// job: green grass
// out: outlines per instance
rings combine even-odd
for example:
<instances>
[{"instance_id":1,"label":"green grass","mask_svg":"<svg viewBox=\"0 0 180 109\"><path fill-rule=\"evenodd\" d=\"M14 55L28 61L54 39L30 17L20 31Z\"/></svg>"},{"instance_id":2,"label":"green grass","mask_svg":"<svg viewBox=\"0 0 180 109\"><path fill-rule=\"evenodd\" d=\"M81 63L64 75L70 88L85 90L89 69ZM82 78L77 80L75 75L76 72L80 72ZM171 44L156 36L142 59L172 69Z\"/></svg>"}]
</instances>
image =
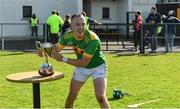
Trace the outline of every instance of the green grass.
<instances>
[{"instance_id":1,"label":"green grass","mask_svg":"<svg viewBox=\"0 0 180 109\"><path fill-rule=\"evenodd\" d=\"M123 108L130 104L134 104L142 102L161 98L161 100L157 102L148 104L141 105L140 107L145 108L180 108L180 54L176 53L168 54L163 54L154 56L152 55L120 55L113 53L115 54L105 54L108 62L108 77L107 96L109 100L110 104L112 108ZM28 84L22 83L15 83L6 81L6 76L14 73L34 70L38 70L40 64L44 62L44 59L36 56L35 54L22 52L4 52L0 51L0 108L32 108L32 86L29 82ZM67 96L68 92L69 85L73 70L73 66L68 65L64 63L60 63L50 59L49 61L53 65L55 70L62 72L66 75L64 78L56 81L41 83L41 108L60 108L64 107L65 100ZM95 98L93 85L91 77L83 87L75 103L75 107L80 108L94 108L92 107L100 108ZM126 96L119 100L113 100L112 97L114 87L118 87L124 90L132 96ZM75 58L75 55L69 54L63 54L69 57Z\"/></svg>"}]
</instances>

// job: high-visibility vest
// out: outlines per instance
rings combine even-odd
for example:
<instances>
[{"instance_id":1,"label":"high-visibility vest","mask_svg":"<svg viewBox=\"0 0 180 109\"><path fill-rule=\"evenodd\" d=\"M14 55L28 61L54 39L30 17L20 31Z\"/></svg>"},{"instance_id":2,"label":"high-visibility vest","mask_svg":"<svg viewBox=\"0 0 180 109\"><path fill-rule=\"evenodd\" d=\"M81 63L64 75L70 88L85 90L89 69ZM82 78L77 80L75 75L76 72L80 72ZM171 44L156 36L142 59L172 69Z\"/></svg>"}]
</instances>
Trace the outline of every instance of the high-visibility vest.
<instances>
[{"instance_id":1,"label":"high-visibility vest","mask_svg":"<svg viewBox=\"0 0 180 109\"><path fill-rule=\"evenodd\" d=\"M38 18L33 19L35 18L31 18L31 26L33 27L38 25Z\"/></svg>"},{"instance_id":2,"label":"high-visibility vest","mask_svg":"<svg viewBox=\"0 0 180 109\"><path fill-rule=\"evenodd\" d=\"M89 17L85 16L85 28L89 30L89 25L90 27L89 23L88 18Z\"/></svg>"}]
</instances>

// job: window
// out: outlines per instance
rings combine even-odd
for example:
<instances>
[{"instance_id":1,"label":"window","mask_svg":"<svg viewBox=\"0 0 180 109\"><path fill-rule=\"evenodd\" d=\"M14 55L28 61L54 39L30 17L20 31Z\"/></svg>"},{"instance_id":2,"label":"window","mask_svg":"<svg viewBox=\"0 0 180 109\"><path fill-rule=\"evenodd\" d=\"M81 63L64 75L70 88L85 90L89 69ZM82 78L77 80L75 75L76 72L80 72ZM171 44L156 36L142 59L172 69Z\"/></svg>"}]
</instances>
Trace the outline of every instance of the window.
<instances>
[{"instance_id":1,"label":"window","mask_svg":"<svg viewBox=\"0 0 180 109\"><path fill-rule=\"evenodd\" d=\"M32 15L32 6L23 6L23 18L30 18Z\"/></svg>"},{"instance_id":2,"label":"window","mask_svg":"<svg viewBox=\"0 0 180 109\"><path fill-rule=\"evenodd\" d=\"M103 7L102 10L102 18L107 19L111 18L110 17L110 8L108 7Z\"/></svg>"}]
</instances>

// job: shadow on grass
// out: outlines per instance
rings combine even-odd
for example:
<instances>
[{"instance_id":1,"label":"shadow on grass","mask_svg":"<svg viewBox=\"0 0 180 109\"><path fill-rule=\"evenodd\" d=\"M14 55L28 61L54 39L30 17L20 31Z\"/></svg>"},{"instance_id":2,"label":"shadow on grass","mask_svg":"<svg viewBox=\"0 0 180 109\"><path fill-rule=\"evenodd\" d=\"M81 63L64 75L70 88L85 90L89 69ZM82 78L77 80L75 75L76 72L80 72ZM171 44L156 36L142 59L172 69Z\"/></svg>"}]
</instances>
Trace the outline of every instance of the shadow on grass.
<instances>
[{"instance_id":1,"label":"shadow on grass","mask_svg":"<svg viewBox=\"0 0 180 109\"><path fill-rule=\"evenodd\" d=\"M117 101L122 99L109 98L108 97L108 101Z\"/></svg>"},{"instance_id":2,"label":"shadow on grass","mask_svg":"<svg viewBox=\"0 0 180 109\"><path fill-rule=\"evenodd\" d=\"M112 52L109 54L117 54L117 55L113 57L117 57L130 56L135 56L144 57L155 56L164 55L167 54L163 52L155 53L148 53L142 54L135 52L128 52L130 53L126 52L127 53L119 52Z\"/></svg>"},{"instance_id":3,"label":"shadow on grass","mask_svg":"<svg viewBox=\"0 0 180 109\"><path fill-rule=\"evenodd\" d=\"M12 52L10 53L0 54L0 56L7 56L20 55L27 54L27 52Z\"/></svg>"}]
</instances>

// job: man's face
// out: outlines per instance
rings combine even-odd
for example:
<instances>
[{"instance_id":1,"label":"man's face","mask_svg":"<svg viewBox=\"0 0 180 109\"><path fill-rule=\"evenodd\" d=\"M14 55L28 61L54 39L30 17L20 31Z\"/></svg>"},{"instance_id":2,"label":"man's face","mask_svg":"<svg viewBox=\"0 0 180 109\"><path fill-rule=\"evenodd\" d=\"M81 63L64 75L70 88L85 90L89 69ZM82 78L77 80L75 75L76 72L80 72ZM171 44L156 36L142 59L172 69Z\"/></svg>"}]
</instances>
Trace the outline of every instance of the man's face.
<instances>
[{"instance_id":1,"label":"man's face","mask_svg":"<svg viewBox=\"0 0 180 109\"><path fill-rule=\"evenodd\" d=\"M81 38L84 34L85 30L85 18L83 16L79 16L74 18L73 18L71 22L71 28L76 38L79 39L77 38L81 36Z\"/></svg>"},{"instance_id":2,"label":"man's face","mask_svg":"<svg viewBox=\"0 0 180 109\"><path fill-rule=\"evenodd\" d=\"M154 14L156 13L156 10L155 9L151 9L151 13Z\"/></svg>"},{"instance_id":3,"label":"man's face","mask_svg":"<svg viewBox=\"0 0 180 109\"><path fill-rule=\"evenodd\" d=\"M136 12L135 15L138 16L140 15Z\"/></svg>"}]
</instances>

